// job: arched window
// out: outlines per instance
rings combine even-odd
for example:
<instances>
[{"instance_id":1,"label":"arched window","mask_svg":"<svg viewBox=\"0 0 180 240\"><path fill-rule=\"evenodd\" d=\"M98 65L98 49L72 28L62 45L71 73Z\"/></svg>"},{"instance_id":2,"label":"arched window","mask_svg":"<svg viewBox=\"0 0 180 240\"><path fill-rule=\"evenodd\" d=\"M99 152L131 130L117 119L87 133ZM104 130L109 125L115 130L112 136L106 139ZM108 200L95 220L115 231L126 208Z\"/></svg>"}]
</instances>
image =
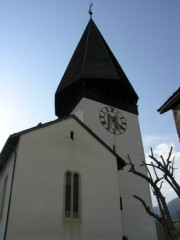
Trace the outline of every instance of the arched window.
<instances>
[{"instance_id":1,"label":"arched window","mask_svg":"<svg viewBox=\"0 0 180 240\"><path fill-rule=\"evenodd\" d=\"M78 219L79 217L79 174L77 173L73 173L69 171L67 171L65 177L65 218Z\"/></svg>"}]
</instances>

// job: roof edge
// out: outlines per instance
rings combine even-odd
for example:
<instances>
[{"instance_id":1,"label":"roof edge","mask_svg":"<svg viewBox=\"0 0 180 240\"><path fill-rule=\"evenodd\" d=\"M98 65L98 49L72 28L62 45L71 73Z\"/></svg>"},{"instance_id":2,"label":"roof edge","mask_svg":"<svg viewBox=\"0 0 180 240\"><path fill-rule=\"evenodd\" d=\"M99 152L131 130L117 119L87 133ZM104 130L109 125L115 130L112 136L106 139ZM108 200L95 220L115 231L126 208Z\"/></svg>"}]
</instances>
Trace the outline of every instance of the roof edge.
<instances>
[{"instance_id":1,"label":"roof edge","mask_svg":"<svg viewBox=\"0 0 180 240\"><path fill-rule=\"evenodd\" d=\"M112 149L102 140L89 128L79 119L73 114L61 119L57 119L50 122L45 123L45 124L40 123L36 126L22 131L14 134L10 135L5 144L0 154L0 172L1 172L9 157L15 148L18 143L21 136L22 135L32 131L37 130L56 123L72 118L77 122L85 129L109 151L116 157L117 161L118 170L123 169L123 168L126 164L124 160Z\"/></svg>"},{"instance_id":2,"label":"roof edge","mask_svg":"<svg viewBox=\"0 0 180 240\"><path fill-rule=\"evenodd\" d=\"M174 95L171 95L168 99L157 111L161 114L162 114L170 110L176 102L176 101L180 100L180 88L177 88L179 89L172 94Z\"/></svg>"}]
</instances>

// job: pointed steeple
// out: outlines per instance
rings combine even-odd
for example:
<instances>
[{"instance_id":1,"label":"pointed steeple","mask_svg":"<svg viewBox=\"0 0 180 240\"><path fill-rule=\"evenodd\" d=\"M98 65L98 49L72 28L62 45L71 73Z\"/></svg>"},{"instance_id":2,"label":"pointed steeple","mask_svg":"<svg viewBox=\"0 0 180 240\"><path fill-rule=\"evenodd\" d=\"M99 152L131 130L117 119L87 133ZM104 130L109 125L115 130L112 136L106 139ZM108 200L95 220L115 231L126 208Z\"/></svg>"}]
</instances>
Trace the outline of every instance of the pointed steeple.
<instances>
[{"instance_id":1,"label":"pointed steeple","mask_svg":"<svg viewBox=\"0 0 180 240\"><path fill-rule=\"evenodd\" d=\"M58 87L55 96L55 110L58 117L68 116L83 96L84 97L126 110L137 114L137 103L138 97L132 86L126 76L107 44L94 22L91 17L83 34L73 55Z\"/></svg>"}]
</instances>

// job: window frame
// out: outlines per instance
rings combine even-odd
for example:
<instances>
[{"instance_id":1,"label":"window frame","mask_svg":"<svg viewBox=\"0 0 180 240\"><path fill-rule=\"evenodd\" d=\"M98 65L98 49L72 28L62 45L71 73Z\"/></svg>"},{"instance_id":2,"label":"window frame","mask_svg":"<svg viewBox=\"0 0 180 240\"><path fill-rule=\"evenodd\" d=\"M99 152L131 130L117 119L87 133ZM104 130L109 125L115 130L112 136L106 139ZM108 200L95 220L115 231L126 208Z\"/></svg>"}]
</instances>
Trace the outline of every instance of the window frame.
<instances>
[{"instance_id":1,"label":"window frame","mask_svg":"<svg viewBox=\"0 0 180 240\"><path fill-rule=\"evenodd\" d=\"M67 170L64 175L64 193L63 216L65 220L78 221L82 220L81 219L81 177L79 173L80 172L75 171ZM68 187L69 183L67 186L67 174L70 174L70 186ZM75 176L78 176L78 180L76 186L74 186L75 180ZM76 194L74 190L75 190L75 187L77 187L77 195L74 194ZM67 201L69 200L66 198L69 198L70 204ZM66 194L69 194L70 192L70 197ZM65 208L68 206L70 209ZM74 196L76 198L76 202L74 198ZM67 210L69 210L69 214L68 212ZM73 210L75 209L76 211Z\"/></svg>"}]
</instances>

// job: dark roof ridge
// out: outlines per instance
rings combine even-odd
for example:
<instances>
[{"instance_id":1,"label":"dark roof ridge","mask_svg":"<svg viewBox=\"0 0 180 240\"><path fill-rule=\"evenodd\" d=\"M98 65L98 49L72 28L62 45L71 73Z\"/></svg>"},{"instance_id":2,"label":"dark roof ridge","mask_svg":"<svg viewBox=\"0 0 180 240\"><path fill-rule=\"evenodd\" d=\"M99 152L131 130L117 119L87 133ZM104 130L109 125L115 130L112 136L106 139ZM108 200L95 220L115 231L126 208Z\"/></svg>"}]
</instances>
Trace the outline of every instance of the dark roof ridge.
<instances>
[{"instance_id":1,"label":"dark roof ridge","mask_svg":"<svg viewBox=\"0 0 180 240\"><path fill-rule=\"evenodd\" d=\"M85 65L85 61L87 53L87 49L88 43L89 38L90 26L91 21L93 21L91 17L89 21L87 28L88 26L88 30L86 44L85 51L83 59L82 69L81 73L81 77L83 77L83 74Z\"/></svg>"}]
</instances>

